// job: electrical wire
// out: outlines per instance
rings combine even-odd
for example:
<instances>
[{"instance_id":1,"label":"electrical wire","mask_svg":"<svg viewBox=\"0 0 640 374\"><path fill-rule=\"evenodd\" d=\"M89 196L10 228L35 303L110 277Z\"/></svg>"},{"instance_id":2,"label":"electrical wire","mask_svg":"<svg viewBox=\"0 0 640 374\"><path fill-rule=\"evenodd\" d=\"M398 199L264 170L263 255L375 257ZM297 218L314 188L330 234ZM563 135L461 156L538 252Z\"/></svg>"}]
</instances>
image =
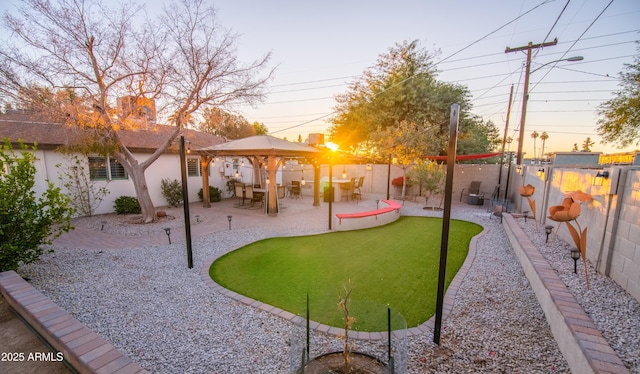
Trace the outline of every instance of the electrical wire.
<instances>
[{"instance_id":1,"label":"electrical wire","mask_svg":"<svg viewBox=\"0 0 640 374\"><path fill-rule=\"evenodd\" d=\"M434 64L436 66L441 63L463 51L467 49L514 22L528 14L541 6L547 4L553 0L546 0L541 3L496 29L483 36L475 41L453 53L442 59ZM392 88L404 83L409 80L414 78L414 76L411 76L391 86L386 88L382 91L376 94L376 96L383 94ZM285 131L302 126L306 123L304 123L284 129L275 131L274 133ZM325 118L332 115L336 113L336 110L324 116L317 119Z\"/></svg>"},{"instance_id":2,"label":"electrical wire","mask_svg":"<svg viewBox=\"0 0 640 374\"><path fill-rule=\"evenodd\" d=\"M611 0L589 25L577 39L573 43L564 53L559 60L564 59L567 54L571 51L573 47L586 33L595 23L609 7L613 2L615 0ZM530 92L534 90L537 86L539 82L543 80L550 72L560 61L556 61L552 66L546 73L529 91Z\"/></svg>"},{"instance_id":3,"label":"electrical wire","mask_svg":"<svg viewBox=\"0 0 640 374\"><path fill-rule=\"evenodd\" d=\"M561 17L567 8L571 0L567 0L567 1L560 13L553 24L551 28L543 40L542 44L544 44L548 39L551 33L559 21ZM533 59L534 58L535 58L540 51L542 49L537 48L534 53Z\"/></svg>"}]
</instances>

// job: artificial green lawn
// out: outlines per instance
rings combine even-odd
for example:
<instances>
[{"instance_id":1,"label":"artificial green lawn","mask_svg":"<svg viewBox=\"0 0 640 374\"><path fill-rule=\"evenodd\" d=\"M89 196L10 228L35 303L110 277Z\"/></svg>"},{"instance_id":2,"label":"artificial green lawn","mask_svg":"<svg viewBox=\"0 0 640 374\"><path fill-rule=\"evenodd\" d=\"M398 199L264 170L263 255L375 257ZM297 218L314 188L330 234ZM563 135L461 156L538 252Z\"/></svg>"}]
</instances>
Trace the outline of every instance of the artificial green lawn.
<instances>
[{"instance_id":1,"label":"artificial green lawn","mask_svg":"<svg viewBox=\"0 0 640 374\"><path fill-rule=\"evenodd\" d=\"M402 314L409 328L427 321L435 312L442 222L441 218L419 217L402 217L395 222L384 226L368 229L298 237L281 237L262 240L228 253L214 262L210 269L211 278L222 286L241 294L299 315L305 316L307 292L310 300L310 320L342 328L342 316L337 306L339 292L344 294L344 286L352 286L352 315L358 320L355 329L362 331L386 331L386 305ZM481 226L464 221L452 220L450 225L449 246L447 260L446 285L447 287L466 258L471 238L482 231ZM381 305L382 309L372 310L364 304Z\"/></svg>"}]
</instances>

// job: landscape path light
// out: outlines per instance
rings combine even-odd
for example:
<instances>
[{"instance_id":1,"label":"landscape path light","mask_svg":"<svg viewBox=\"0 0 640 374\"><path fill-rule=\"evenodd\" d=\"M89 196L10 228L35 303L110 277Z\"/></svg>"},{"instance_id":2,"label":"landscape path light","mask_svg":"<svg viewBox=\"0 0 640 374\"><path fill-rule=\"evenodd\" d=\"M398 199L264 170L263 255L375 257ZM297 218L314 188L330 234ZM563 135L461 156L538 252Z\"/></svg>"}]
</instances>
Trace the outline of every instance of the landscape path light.
<instances>
[{"instance_id":1,"label":"landscape path light","mask_svg":"<svg viewBox=\"0 0 640 374\"><path fill-rule=\"evenodd\" d=\"M548 239L550 234L552 233L554 227L550 225L546 225L545 227L546 239L545 243L548 243Z\"/></svg>"},{"instance_id":2,"label":"landscape path light","mask_svg":"<svg viewBox=\"0 0 640 374\"><path fill-rule=\"evenodd\" d=\"M577 274L577 261L579 260L581 255L579 249L577 248L572 248L571 251L571 257L574 261L574 274ZM585 270L586 272L586 269Z\"/></svg>"},{"instance_id":3,"label":"landscape path light","mask_svg":"<svg viewBox=\"0 0 640 374\"><path fill-rule=\"evenodd\" d=\"M229 230L231 230L231 227L232 215L228 215L227 217L229 224Z\"/></svg>"},{"instance_id":4,"label":"landscape path light","mask_svg":"<svg viewBox=\"0 0 640 374\"><path fill-rule=\"evenodd\" d=\"M164 230L168 238L169 244L171 244L171 240L170 236L171 232L171 229L167 227L168 228L164 228Z\"/></svg>"}]
</instances>

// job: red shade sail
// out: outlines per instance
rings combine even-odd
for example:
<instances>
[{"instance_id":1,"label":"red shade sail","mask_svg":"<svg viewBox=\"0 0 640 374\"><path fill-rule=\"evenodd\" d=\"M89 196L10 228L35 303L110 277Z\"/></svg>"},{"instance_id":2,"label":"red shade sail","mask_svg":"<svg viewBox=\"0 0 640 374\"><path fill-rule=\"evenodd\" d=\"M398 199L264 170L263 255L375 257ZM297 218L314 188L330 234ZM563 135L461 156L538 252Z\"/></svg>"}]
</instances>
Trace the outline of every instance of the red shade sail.
<instances>
[{"instance_id":1,"label":"red shade sail","mask_svg":"<svg viewBox=\"0 0 640 374\"><path fill-rule=\"evenodd\" d=\"M475 159L495 157L500 155L503 153L486 153L484 154L462 155L456 155L455 159L457 160L455 161L463 161ZM445 155L446 156L423 156L424 159L427 159L435 161L446 161L449 157Z\"/></svg>"}]
</instances>

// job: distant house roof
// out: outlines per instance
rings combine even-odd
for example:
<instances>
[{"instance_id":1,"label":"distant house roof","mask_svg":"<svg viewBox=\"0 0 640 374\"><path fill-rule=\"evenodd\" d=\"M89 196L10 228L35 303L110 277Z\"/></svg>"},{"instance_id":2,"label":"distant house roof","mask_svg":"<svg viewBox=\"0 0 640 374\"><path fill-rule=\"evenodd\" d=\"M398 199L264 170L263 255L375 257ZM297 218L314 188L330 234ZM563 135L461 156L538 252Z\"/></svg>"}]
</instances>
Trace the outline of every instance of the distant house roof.
<instances>
[{"instance_id":1,"label":"distant house roof","mask_svg":"<svg viewBox=\"0 0 640 374\"><path fill-rule=\"evenodd\" d=\"M47 121L43 118L29 114L19 113L10 113L8 114L0 114L0 139L9 138L14 145L20 140L27 145L38 144L38 149L55 149L61 146L77 144L80 140L80 130L61 123ZM144 129L130 130L121 130L120 135L124 143L131 151L140 152L151 152L158 148L171 134L175 130L174 126L151 124ZM194 130L185 129L184 134L185 138L193 148L202 148L223 143L224 139L218 136ZM169 148L169 152L177 152L177 146Z\"/></svg>"}]
</instances>

